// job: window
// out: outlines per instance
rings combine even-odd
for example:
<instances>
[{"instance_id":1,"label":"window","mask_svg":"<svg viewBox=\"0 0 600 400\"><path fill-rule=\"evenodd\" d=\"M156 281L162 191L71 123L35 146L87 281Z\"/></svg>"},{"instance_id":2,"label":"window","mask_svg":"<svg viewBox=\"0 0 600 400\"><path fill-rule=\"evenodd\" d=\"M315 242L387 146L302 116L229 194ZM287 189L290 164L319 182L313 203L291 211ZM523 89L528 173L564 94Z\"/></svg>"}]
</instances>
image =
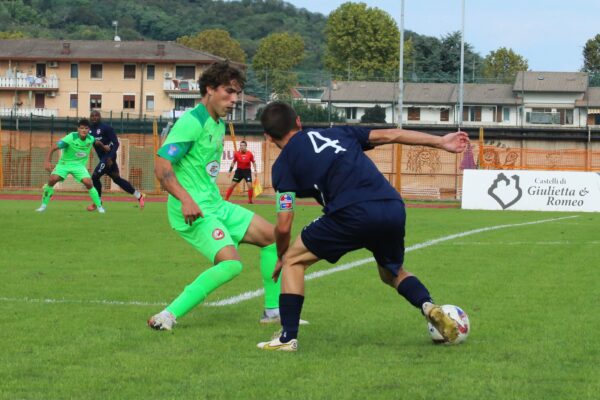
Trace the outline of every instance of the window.
<instances>
[{"instance_id":1,"label":"window","mask_svg":"<svg viewBox=\"0 0 600 400\"><path fill-rule=\"evenodd\" d=\"M445 122L449 121L449 109L442 109L440 112L440 121L445 121Z\"/></svg>"},{"instance_id":2,"label":"window","mask_svg":"<svg viewBox=\"0 0 600 400\"><path fill-rule=\"evenodd\" d=\"M123 98L123 109L134 109L135 107L135 95L124 95Z\"/></svg>"},{"instance_id":3,"label":"window","mask_svg":"<svg viewBox=\"0 0 600 400\"><path fill-rule=\"evenodd\" d=\"M90 97L90 109L101 109L102 105L102 95L98 94L91 94Z\"/></svg>"},{"instance_id":4,"label":"window","mask_svg":"<svg viewBox=\"0 0 600 400\"><path fill-rule=\"evenodd\" d=\"M77 64L71 64L71 68L70 77L73 78L78 78L79 65Z\"/></svg>"},{"instance_id":5,"label":"window","mask_svg":"<svg viewBox=\"0 0 600 400\"><path fill-rule=\"evenodd\" d=\"M353 120L357 119L357 108L355 107L347 107L345 108L346 114L346 119Z\"/></svg>"},{"instance_id":6,"label":"window","mask_svg":"<svg viewBox=\"0 0 600 400\"><path fill-rule=\"evenodd\" d=\"M153 111L154 109L154 95L147 95L146 98L146 110L149 111Z\"/></svg>"},{"instance_id":7,"label":"window","mask_svg":"<svg viewBox=\"0 0 600 400\"><path fill-rule=\"evenodd\" d=\"M408 110L408 120L411 121L419 121L420 119L420 108L414 107L409 107Z\"/></svg>"},{"instance_id":8,"label":"window","mask_svg":"<svg viewBox=\"0 0 600 400\"><path fill-rule=\"evenodd\" d=\"M503 107L503 117L502 121L505 122L510 122L510 108L508 107Z\"/></svg>"},{"instance_id":9,"label":"window","mask_svg":"<svg viewBox=\"0 0 600 400\"><path fill-rule=\"evenodd\" d=\"M176 66L176 79L192 79L192 80L196 79L195 76L196 72L195 71L195 66Z\"/></svg>"},{"instance_id":10,"label":"window","mask_svg":"<svg viewBox=\"0 0 600 400\"><path fill-rule=\"evenodd\" d=\"M73 109L77 109L78 107L78 94L70 94L70 108Z\"/></svg>"},{"instance_id":11,"label":"window","mask_svg":"<svg viewBox=\"0 0 600 400\"><path fill-rule=\"evenodd\" d=\"M136 65L129 64L125 64L127 65L124 65L124 79L135 79L136 77Z\"/></svg>"},{"instance_id":12,"label":"window","mask_svg":"<svg viewBox=\"0 0 600 400\"><path fill-rule=\"evenodd\" d=\"M194 99L175 99L175 110L182 111L184 111L190 108L193 108L195 105Z\"/></svg>"},{"instance_id":13,"label":"window","mask_svg":"<svg viewBox=\"0 0 600 400\"><path fill-rule=\"evenodd\" d=\"M101 64L91 64L91 73L90 75L91 79L102 79L102 75L103 65Z\"/></svg>"},{"instance_id":14,"label":"window","mask_svg":"<svg viewBox=\"0 0 600 400\"><path fill-rule=\"evenodd\" d=\"M155 78L155 65L147 65L146 72L146 76L147 80L154 80Z\"/></svg>"},{"instance_id":15,"label":"window","mask_svg":"<svg viewBox=\"0 0 600 400\"><path fill-rule=\"evenodd\" d=\"M574 111L571 109L567 109L565 113L565 124L570 125L572 125L574 121Z\"/></svg>"}]
</instances>

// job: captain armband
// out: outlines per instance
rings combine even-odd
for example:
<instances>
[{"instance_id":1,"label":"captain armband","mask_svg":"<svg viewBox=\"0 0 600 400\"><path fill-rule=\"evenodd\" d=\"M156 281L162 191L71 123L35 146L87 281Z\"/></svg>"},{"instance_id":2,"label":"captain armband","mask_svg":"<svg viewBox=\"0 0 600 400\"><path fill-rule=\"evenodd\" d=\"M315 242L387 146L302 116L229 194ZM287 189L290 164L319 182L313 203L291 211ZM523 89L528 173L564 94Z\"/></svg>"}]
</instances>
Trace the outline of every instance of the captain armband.
<instances>
[{"instance_id":1,"label":"captain armband","mask_svg":"<svg viewBox=\"0 0 600 400\"><path fill-rule=\"evenodd\" d=\"M287 212L294 211L296 193L292 192L276 192L276 212Z\"/></svg>"}]
</instances>

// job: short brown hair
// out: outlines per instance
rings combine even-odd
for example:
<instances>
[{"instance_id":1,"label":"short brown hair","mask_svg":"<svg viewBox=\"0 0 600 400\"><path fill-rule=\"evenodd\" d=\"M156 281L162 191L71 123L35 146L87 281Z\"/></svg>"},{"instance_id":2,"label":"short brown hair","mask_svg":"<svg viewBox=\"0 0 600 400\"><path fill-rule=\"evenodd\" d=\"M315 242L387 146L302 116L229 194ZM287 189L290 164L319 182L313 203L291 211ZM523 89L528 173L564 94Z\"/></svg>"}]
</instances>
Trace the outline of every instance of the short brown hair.
<instances>
[{"instance_id":1,"label":"short brown hair","mask_svg":"<svg viewBox=\"0 0 600 400\"><path fill-rule=\"evenodd\" d=\"M201 95L205 96L207 92L207 87L216 88L221 85L225 85L230 84L231 81L236 81L242 89L244 88L246 81L245 73L233 65L227 60L210 65L202 74L198 80Z\"/></svg>"}]
</instances>

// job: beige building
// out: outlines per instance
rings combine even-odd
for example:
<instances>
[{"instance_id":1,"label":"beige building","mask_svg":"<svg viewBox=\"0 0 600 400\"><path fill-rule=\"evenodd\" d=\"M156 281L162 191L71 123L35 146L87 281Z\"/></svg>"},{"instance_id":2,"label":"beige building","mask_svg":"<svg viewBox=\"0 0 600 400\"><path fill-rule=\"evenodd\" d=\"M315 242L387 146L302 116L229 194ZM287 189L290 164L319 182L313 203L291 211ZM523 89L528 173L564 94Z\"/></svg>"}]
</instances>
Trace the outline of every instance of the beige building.
<instances>
[{"instance_id":1,"label":"beige building","mask_svg":"<svg viewBox=\"0 0 600 400\"><path fill-rule=\"evenodd\" d=\"M0 116L30 116L83 117L88 115L91 109L100 110L103 115L127 113L129 118L178 116L184 111L195 106L201 97L196 79L207 66L222 59L214 55L191 49L173 42L143 41L99 41L20 39L16 40L0 40Z\"/></svg>"}]
</instances>

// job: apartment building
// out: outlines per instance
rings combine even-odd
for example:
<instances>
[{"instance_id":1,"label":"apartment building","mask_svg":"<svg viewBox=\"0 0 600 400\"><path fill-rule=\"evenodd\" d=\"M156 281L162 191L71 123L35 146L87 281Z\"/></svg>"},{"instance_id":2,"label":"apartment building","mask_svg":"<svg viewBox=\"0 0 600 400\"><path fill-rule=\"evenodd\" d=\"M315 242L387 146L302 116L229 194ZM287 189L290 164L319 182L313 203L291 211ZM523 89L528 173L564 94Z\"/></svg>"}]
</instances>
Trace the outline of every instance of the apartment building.
<instances>
[{"instance_id":1,"label":"apartment building","mask_svg":"<svg viewBox=\"0 0 600 400\"><path fill-rule=\"evenodd\" d=\"M0 116L15 115L19 116L66 117L86 117L92 109L100 110L103 115L125 113L131 118L150 117L175 117L198 103L201 98L197 82L198 77L207 66L223 59L214 55L191 49L173 42L147 41L98 41L27 39L13 40L0 40Z\"/></svg>"}]
</instances>

